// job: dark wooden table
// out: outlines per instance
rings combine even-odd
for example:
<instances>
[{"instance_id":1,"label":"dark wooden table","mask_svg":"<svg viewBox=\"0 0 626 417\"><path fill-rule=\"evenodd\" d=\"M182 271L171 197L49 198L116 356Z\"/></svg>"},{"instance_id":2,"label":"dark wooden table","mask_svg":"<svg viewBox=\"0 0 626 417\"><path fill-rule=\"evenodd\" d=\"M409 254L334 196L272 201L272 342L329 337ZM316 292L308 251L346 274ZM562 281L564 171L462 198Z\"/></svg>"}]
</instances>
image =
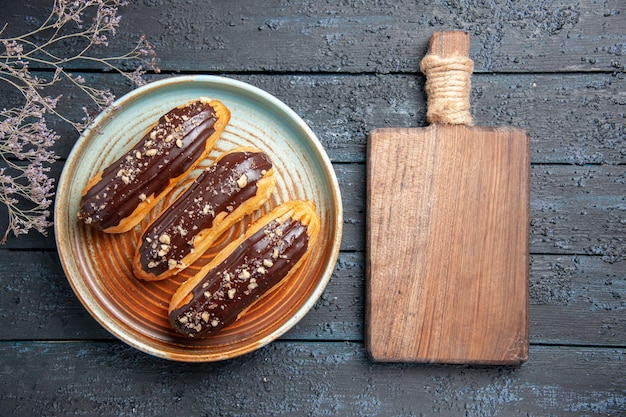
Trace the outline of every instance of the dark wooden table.
<instances>
[{"instance_id":1,"label":"dark wooden table","mask_svg":"<svg viewBox=\"0 0 626 417\"><path fill-rule=\"evenodd\" d=\"M127 51L142 32L155 44L162 73L148 75L151 80L182 74L218 74L244 81L275 95L296 111L318 135L332 161L340 183L345 211L344 238L337 266L325 293L306 317L279 340L251 354L221 363L184 364L152 357L117 340L92 319L72 291L58 260L53 233L12 238L0 250L0 416L98 415L103 416L248 416L259 415L356 416L609 416L626 415L626 79L626 5L623 0L539 1L279 1L273 2L245 1L143 0L120 9L123 21L107 52ZM417 70L433 30L466 29L472 36L471 58L475 60L472 94L473 113L478 125L514 125L531 133L531 177L530 360L518 368L372 363L364 349L365 149L368 132L378 127L425 125L424 77ZM47 16L51 1L14 2L0 0L0 25L27 29ZM121 76L94 67L74 68L90 82L111 89L118 97L132 88ZM53 126L62 136L55 148L61 159L52 169L57 178L77 136L76 132L60 123ZM8 106L11 96L0 82L0 106ZM82 103L72 101L68 112L79 112Z\"/></svg>"}]
</instances>

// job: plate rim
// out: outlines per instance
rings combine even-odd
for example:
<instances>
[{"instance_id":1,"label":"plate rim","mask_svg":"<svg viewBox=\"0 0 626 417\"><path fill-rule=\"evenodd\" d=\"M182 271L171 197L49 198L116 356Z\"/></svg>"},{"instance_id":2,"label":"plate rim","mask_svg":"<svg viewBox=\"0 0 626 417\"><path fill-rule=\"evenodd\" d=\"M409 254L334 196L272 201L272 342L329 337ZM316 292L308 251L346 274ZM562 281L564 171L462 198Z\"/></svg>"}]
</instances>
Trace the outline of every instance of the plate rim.
<instances>
[{"instance_id":1,"label":"plate rim","mask_svg":"<svg viewBox=\"0 0 626 417\"><path fill-rule=\"evenodd\" d=\"M303 119L292 109L279 99L262 89L245 82L222 76L210 75L185 75L171 77L151 82L127 92L98 114L78 138L67 157L60 176L56 192L57 196L67 192L71 182L68 177L78 164L76 158L84 153L93 130L98 128L111 115L123 108L124 104L135 100L151 92L178 84L202 83L220 89L228 88L230 93L236 92L238 96L245 92L247 97L273 105L272 113L280 112L285 120L301 131L306 139L306 143L314 148L315 157L325 173L329 183L334 209L331 214L331 220L335 222L334 237L329 243L329 255L319 273L319 278L310 295L302 305L280 326L271 333L252 344L230 350L224 354L211 353L207 354L182 353L162 350L154 347L147 339L146 335L140 340L112 321L107 320L110 314L98 301L82 276L75 277L68 257L71 253L69 237L69 222L71 217L61 203L62 198L55 198L54 215L54 231L57 250L65 275L74 293L87 311L102 327L116 338L142 352L158 357L174 361L189 362L211 362L234 358L256 350L276 340L299 322L310 310L321 296L327 285L338 260L343 232L343 209L340 188L332 163L317 136Z\"/></svg>"}]
</instances>

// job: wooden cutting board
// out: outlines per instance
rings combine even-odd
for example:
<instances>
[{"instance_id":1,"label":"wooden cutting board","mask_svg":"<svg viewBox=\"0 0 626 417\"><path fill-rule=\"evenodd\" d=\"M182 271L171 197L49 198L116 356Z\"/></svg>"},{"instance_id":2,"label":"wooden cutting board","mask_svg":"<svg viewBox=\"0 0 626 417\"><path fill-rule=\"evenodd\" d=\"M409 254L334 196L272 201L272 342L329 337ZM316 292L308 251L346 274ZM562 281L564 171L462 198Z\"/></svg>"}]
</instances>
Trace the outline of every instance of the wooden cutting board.
<instances>
[{"instance_id":1,"label":"wooden cutting board","mask_svg":"<svg viewBox=\"0 0 626 417\"><path fill-rule=\"evenodd\" d=\"M388 128L371 131L368 144L367 183L366 344L372 359L377 361L484 364L519 364L528 358L529 206L529 137L522 129L471 126L469 111L469 80L473 66L469 56L469 36L462 32L437 32L430 39L429 53L421 65L427 77L428 115L430 126L423 128ZM431 68L424 70L427 57Z\"/></svg>"}]
</instances>

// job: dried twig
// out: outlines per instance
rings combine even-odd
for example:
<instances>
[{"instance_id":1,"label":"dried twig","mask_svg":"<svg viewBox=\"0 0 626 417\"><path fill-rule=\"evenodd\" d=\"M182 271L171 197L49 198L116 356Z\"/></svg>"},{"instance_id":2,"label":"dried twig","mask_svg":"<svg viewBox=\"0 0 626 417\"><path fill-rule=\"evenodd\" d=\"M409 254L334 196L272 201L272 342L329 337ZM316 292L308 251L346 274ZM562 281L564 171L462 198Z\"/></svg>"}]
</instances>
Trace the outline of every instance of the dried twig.
<instances>
[{"instance_id":1,"label":"dried twig","mask_svg":"<svg viewBox=\"0 0 626 417\"><path fill-rule=\"evenodd\" d=\"M126 4L124 0L55 0L51 13L39 28L19 36L2 38L6 25L0 29L0 43L4 48L0 53L0 81L20 93L23 99L20 107L0 109L0 203L6 206L8 213L7 225L0 243L4 244L11 232L16 236L28 233L32 228L45 235L47 228L51 226L49 209L54 193L53 179L49 177L50 166L57 158L52 147L59 136L45 124L48 117L58 117L80 132L91 122L88 106L101 110L113 102L114 96L109 90L96 88L88 85L83 77L67 72L64 68L81 61L96 63L121 74L136 85L145 84L143 77L147 70L158 72L155 51L143 35L132 50L122 55L101 57L91 54L92 47L99 45L108 46L108 36L114 36L120 21L117 8ZM82 107L85 114L81 120L73 120L57 111L57 103L63 96L51 97L46 94L47 88L64 80L69 82L71 87L83 93L86 101ZM35 76L30 72L29 65L55 70L50 80ZM81 45L65 57L59 54L68 49L58 47L68 42ZM122 62L135 65L135 71L128 72L121 69Z\"/></svg>"}]
</instances>

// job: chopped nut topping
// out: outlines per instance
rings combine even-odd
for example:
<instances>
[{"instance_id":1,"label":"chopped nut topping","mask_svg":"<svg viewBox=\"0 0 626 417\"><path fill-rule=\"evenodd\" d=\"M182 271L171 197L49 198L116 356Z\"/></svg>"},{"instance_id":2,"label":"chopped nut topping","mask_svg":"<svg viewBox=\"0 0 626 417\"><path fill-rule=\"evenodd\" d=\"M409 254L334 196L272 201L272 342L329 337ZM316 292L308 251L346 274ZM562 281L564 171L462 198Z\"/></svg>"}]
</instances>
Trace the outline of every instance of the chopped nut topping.
<instances>
[{"instance_id":1,"label":"chopped nut topping","mask_svg":"<svg viewBox=\"0 0 626 417\"><path fill-rule=\"evenodd\" d=\"M168 262L168 269L173 269L177 267L178 263L177 261L173 259L169 259Z\"/></svg>"},{"instance_id":2,"label":"chopped nut topping","mask_svg":"<svg viewBox=\"0 0 626 417\"><path fill-rule=\"evenodd\" d=\"M265 274L266 272L265 268L261 266L259 267L258 267L256 271L261 274Z\"/></svg>"},{"instance_id":3,"label":"chopped nut topping","mask_svg":"<svg viewBox=\"0 0 626 417\"><path fill-rule=\"evenodd\" d=\"M239 188L243 188L247 186L248 180L247 176L245 173L237 180L237 184Z\"/></svg>"},{"instance_id":4,"label":"chopped nut topping","mask_svg":"<svg viewBox=\"0 0 626 417\"><path fill-rule=\"evenodd\" d=\"M159 236L159 241L162 243L166 244L170 244L171 243L170 238L171 237L167 234L163 234Z\"/></svg>"},{"instance_id":5,"label":"chopped nut topping","mask_svg":"<svg viewBox=\"0 0 626 417\"><path fill-rule=\"evenodd\" d=\"M235 290L234 288L229 290L227 296L228 294L228 298L232 300L232 298L233 300L236 293L236 288Z\"/></svg>"},{"instance_id":6,"label":"chopped nut topping","mask_svg":"<svg viewBox=\"0 0 626 417\"><path fill-rule=\"evenodd\" d=\"M250 274L248 270L245 269L239 274L239 278L242 279L246 280L249 279L251 275Z\"/></svg>"},{"instance_id":7,"label":"chopped nut topping","mask_svg":"<svg viewBox=\"0 0 626 417\"><path fill-rule=\"evenodd\" d=\"M178 148L182 148L183 146L183 141L181 139L177 139L176 141L176 145Z\"/></svg>"},{"instance_id":8,"label":"chopped nut topping","mask_svg":"<svg viewBox=\"0 0 626 417\"><path fill-rule=\"evenodd\" d=\"M269 259L265 259L264 258L263 263L264 266L269 268L273 266L273 262Z\"/></svg>"},{"instance_id":9,"label":"chopped nut topping","mask_svg":"<svg viewBox=\"0 0 626 417\"><path fill-rule=\"evenodd\" d=\"M147 198L147 196L143 193L139 195L139 198L141 201L145 201Z\"/></svg>"},{"instance_id":10,"label":"chopped nut topping","mask_svg":"<svg viewBox=\"0 0 626 417\"><path fill-rule=\"evenodd\" d=\"M157 150L153 148L146 151L146 156L147 156L151 157L156 155L157 154Z\"/></svg>"},{"instance_id":11,"label":"chopped nut topping","mask_svg":"<svg viewBox=\"0 0 626 417\"><path fill-rule=\"evenodd\" d=\"M206 323L208 323L210 316L208 312L204 311L201 315L202 320Z\"/></svg>"},{"instance_id":12,"label":"chopped nut topping","mask_svg":"<svg viewBox=\"0 0 626 417\"><path fill-rule=\"evenodd\" d=\"M219 320L215 319L211 322L211 324L213 327L217 327L219 324Z\"/></svg>"}]
</instances>

